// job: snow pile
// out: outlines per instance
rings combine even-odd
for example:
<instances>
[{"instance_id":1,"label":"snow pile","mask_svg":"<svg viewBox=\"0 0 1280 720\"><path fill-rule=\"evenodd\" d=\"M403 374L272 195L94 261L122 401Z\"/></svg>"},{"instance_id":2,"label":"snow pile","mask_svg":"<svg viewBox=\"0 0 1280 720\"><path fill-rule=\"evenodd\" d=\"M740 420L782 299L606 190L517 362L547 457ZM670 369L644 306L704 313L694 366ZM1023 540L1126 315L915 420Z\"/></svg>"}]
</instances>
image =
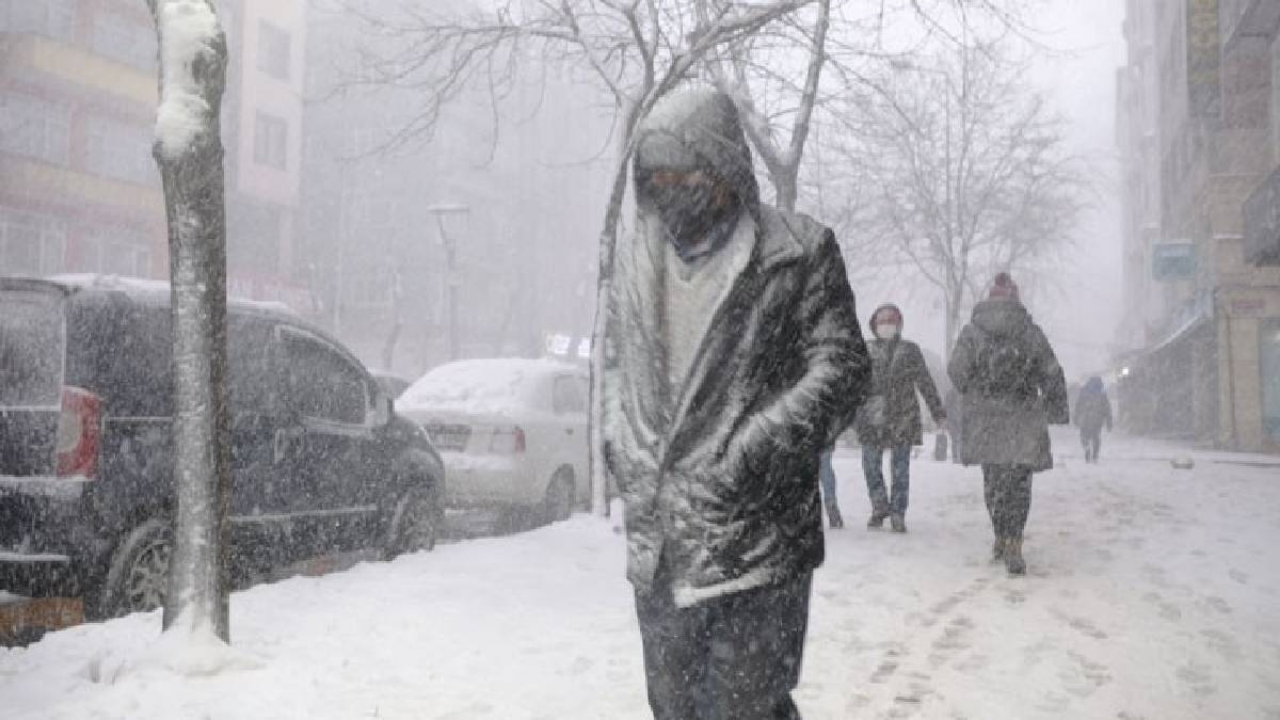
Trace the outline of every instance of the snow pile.
<instances>
[{"instance_id":1,"label":"snow pile","mask_svg":"<svg viewBox=\"0 0 1280 720\"><path fill-rule=\"evenodd\" d=\"M201 96L201 88L193 73L194 63L202 57L211 60L221 31L216 14L206 0L161 0L157 12L161 26L160 39L160 54L163 68L160 106L157 113L156 138L163 154L172 159L185 154L194 138L206 130L212 114L209 105Z\"/></svg>"}]
</instances>

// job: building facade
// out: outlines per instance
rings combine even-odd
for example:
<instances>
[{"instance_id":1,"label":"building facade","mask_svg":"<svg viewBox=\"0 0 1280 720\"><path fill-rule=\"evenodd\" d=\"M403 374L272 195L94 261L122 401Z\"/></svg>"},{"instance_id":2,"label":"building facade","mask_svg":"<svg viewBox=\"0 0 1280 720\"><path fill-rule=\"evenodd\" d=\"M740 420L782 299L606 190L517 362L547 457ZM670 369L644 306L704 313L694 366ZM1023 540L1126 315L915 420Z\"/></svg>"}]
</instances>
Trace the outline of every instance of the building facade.
<instances>
[{"instance_id":1,"label":"building facade","mask_svg":"<svg viewBox=\"0 0 1280 720\"><path fill-rule=\"evenodd\" d=\"M0 273L40 275L68 272L90 272L154 278L168 277L167 247L163 192L151 151L157 94L156 42L154 26L144 3L127 0L0 0ZM216 3L228 38L230 59L223 117L228 219L229 286L235 296L284 301L305 313L311 304L292 252L293 224L299 200L305 19L304 0L223 0Z\"/></svg>"},{"instance_id":2,"label":"building facade","mask_svg":"<svg viewBox=\"0 0 1280 720\"><path fill-rule=\"evenodd\" d=\"M1276 387L1280 315L1280 268L1269 264L1266 252L1251 251L1246 230L1249 200L1263 192L1278 163L1280 126L1276 88L1280 87L1273 12L1278 3L1262 0L1128 0L1125 27L1129 62L1118 73L1117 137L1123 163L1125 316L1119 335L1127 348L1121 359L1120 397L1124 422L1138 432L1197 439L1228 449L1280 452L1280 387Z\"/></svg>"}]
</instances>

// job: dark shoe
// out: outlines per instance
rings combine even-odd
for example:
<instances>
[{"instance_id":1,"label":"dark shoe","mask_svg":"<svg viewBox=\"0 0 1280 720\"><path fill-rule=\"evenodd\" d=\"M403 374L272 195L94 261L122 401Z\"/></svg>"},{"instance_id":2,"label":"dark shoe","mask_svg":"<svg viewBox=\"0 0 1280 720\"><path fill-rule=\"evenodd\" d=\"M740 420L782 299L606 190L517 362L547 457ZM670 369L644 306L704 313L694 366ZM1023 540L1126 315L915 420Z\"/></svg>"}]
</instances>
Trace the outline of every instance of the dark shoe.
<instances>
[{"instance_id":1,"label":"dark shoe","mask_svg":"<svg viewBox=\"0 0 1280 720\"><path fill-rule=\"evenodd\" d=\"M1025 575L1026 571L1026 565L1022 555L1022 538L1009 538L1006 543L1004 558L1007 570L1009 574L1018 576Z\"/></svg>"},{"instance_id":2,"label":"dark shoe","mask_svg":"<svg viewBox=\"0 0 1280 720\"><path fill-rule=\"evenodd\" d=\"M878 530L883 528L883 524L889 515L886 513L874 512L867 523L867 528L871 530Z\"/></svg>"},{"instance_id":3,"label":"dark shoe","mask_svg":"<svg viewBox=\"0 0 1280 720\"><path fill-rule=\"evenodd\" d=\"M890 516L892 531L898 533L905 533L906 529L904 515L895 513Z\"/></svg>"},{"instance_id":4,"label":"dark shoe","mask_svg":"<svg viewBox=\"0 0 1280 720\"><path fill-rule=\"evenodd\" d=\"M992 552L992 562L999 562L1004 560L1006 543L1005 538L997 537L994 542Z\"/></svg>"}]
</instances>

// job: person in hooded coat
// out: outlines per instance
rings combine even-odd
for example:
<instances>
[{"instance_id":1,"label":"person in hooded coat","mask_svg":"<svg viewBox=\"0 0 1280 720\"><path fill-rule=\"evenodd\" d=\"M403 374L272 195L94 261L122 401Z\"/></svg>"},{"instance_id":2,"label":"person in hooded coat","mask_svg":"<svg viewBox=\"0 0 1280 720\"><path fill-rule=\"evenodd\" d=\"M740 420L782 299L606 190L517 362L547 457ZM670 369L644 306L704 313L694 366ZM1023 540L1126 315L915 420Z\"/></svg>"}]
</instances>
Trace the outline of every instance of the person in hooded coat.
<instances>
[{"instance_id":1,"label":"person in hooded coat","mask_svg":"<svg viewBox=\"0 0 1280 720\"><path fill-rule=\"evenodd\" d=\"M1082 445L1084 449L1086 462L1097 462L1100 451L1102 430L1104 426L1109 433L1112 429L1112 408L1101 377L1093 376L1086 383L1077 396L1075 408L1075 422L1080 431Z\"/></svg>"},{"instance_id":2,"label":"person in hooded coat","mask_svg":"<svg viewBox=\"0 0 1280 720\"><path fill-rule=\"evenodd\" d=\"M604 340L604 461L624 501L628 578L634 586L650 706L657 720L738 720L799 718L790 694L798 682L806 628L812 571L822 562L824 549L818 476L820 454L851 421L871 374L842 257L832 231L806 216L776 210L761 203L749 151L737 111L726 94L701 89L680 91L661 100L639 126L633 166L637 200L636 229L619 243L609 297Z\"/></svg>"},{"instance_id":3,"label":"person in hooded coat","mask_svg":"<svg viewBox=\"0 0 1280 720\"><path fill-rule=\"evenodd\" d=\"M962 399L961 449L963 465L981 464L984 478L984 495L995 535L993 558L1004 561L1010 574L1021 575L1027 570L1022 553L1023 534L1030 510L1032 474L1053 468L1048 424L1068 424L1069 414L1065 377L1049 341L1020 300L1018 287L1006 272L996 276L987 300L975 304L970 322L962 329L950 359L948 372Z\"/></svg>"},{"instance_id":4,"label":"person in hooded coat","mask_svg":"<svg viewBox=\"0 0 1280 720\"><path fill-rule=\"evenodd\" d=\"M937 389L920 350L916 344L902 338L903 315L896 305L884 304L872 314L869 324L874 339L868 344L873 370L872 391L856 420L856 429L862 449L864 473L872 508L868 529L880 529L888 517L895 532L906 532L905 515L909 502L909 472L912 448L923 443L922 425L917 392L923 397L936 423L943 423L947 416ZM886 450L891 454L892 494L886 492L882 460Z\"/></svg>"}]
</instances>

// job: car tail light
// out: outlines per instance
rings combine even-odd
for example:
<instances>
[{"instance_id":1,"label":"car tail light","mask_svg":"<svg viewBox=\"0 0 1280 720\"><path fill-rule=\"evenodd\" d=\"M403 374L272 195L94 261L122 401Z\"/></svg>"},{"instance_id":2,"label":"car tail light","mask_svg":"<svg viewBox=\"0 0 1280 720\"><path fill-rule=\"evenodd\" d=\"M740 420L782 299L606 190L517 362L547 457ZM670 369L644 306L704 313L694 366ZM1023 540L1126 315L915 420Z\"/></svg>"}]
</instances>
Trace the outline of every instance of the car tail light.
<instances>
[{"instance_id":1,"label":"car tail light","mask_svg":"<svg viewBox=\"0 0 1280 720\"><path fill-rule=\"evenodd\" d=\"M98 396L80 388L64 387L62 397L62 406L58 426L56 446L57 456L57 473L59 477L73 477L96 478L98 473L101 426L101 401Z\"/></svg>"},{"instance_id":2,"label":"car tail light","mask_svg":"<svg viewBox=\"0 0 1280 720\"><path fill-rule=\"evenodd\" d=\"M519 427L499 428L494 431L490 448L492 452L506 454L517 454L526 452L526 438L523 429Z\"/></svg>"}]
</instances>

